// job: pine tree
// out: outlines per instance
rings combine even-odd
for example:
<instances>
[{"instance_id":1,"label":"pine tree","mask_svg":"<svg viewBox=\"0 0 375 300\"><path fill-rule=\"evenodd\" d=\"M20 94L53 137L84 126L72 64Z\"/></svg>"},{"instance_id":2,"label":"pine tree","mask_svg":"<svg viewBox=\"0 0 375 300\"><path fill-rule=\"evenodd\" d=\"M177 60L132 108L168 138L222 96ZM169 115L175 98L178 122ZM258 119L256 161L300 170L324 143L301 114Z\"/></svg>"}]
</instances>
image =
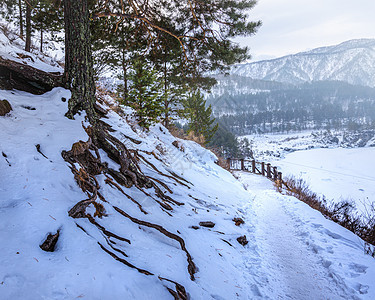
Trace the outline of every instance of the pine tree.
<instances>
[{"instance_id":1,"label":"pine tree","mask_svg":"<svg viewBox=\"0 0 375 300\"><path fill-rule=\"evenodd\" d=\"M126 104L135 109L139 125L147 129L160 118L162 111L162 105L160 101L159 86L155 70L150 67L142 57L136 57L132 63L132 70L129 75L129 80L131 81L131 85Z\"/></svg>"},{"instance_id":2,"label":"pine tree","mask_svg":"<svg viewBox=\"0 0 375 300\"><path fill-rule=\"evenodd\" d=\"M141 28L137 27L134 23L134 20L127 20L120 23L114 22L114 18L112 17L107 19L99 18L90 23L96 76L99 76L101 72L106 71L110 69L123 83L118 85L117 90L120 97L125 101L127 101L129 86L129 73L131 66L132 57L136 56L140 52L146 53L147 41Z\"/></svg>"},{"instance_id":3,"label":"pine tree","mask_svg":"<svg viewBox=\"0 0 375 300\"><path fill-rule=\"evenodd\" d=\"M186 118L188 119L188 132L193 132L197 136L203 135L206 143L210 142L218 127L218 124L214 125L215 119L211 118L212 112L211 104L206 108L206 102L203 97L203 96L199 90L196 90L191 92L191 93L184 103L185 111Z\"/></svg>"},{"instance_id":4,"label":"pine tree","mask_svg":"<svg viewBox=\"0 0 375 300\"><path fill-rule=\"evenodd\" d=\"M256 0L211 0L195 2L175 0L167 1L141 1L137 0L113 1L63 0L64 8L65 37L65 48L66 60L64 78L67 86L72 92L72 96L69 102L69 111L66 116L72 117L80 110L85 110L90 121L95 125L97 118L94 108L95 94L94 75L89 23L99 18L113 18L113 24L119 24L127 20L133 20L136 27L141 28L148 42L148 49L156 49L160 44L160 39L166 34L176 39L181 49L181 58L184 62L184 70L180 73L195 74L189 78L203 78L203 74L209 71L220 70L228 70L231 64L240 62L248 58L248 48L242 47L231 39L237 36L248 36L253 34L262 23L248 21L248 11L256 4ZM163 24L170 24L169 29L165 30ZM30 31L27 25L26 35L30 36Z\"/></svg>"},{"instance_id":5,"label":"pine tree","mask_svg":"<svg viewBox=\"0 0 375 300\"><path fill-rule=\"evenodd\" d=\"M65 64L64 77L67 87L71 89L72 95L69 101L69 109L66 115L72 119L76 113L81 110L85 110L89 119L92 124L96 124L98 118L94 108L96 87L95 88L93 62L90 36L88 0L64 0L65 45Z\"/></svg>"},{"instance_id":6,"label":"pine tree","mask_svg":"<svg viewBox=\"0 0 375 300\"><path fill-rule=\"evenodd\" d=\"M63 29L62 7L58 3L57 1L53 0L39 0L35 2L33 10L32 21L32 25L33 29L38 30L40 34L40 51L43 52L44 33L48 32L51 33L58 32Z\"/></svg>"},{"instance_id":7,"label":"pine tree","mask_svg":"<svg viewBox=\"0 0 375 300\"><path fill-rule=\"evenodd\" d=\"M221 156L225 157L226 158L234 158L238 157L239 151L239 144L238 140L233 133L230 132L223 124L219 123L218 129L215 133L212 139L208 144L208 146L213 148L217 150Z\"/></svg>"},{"instance_id":8,"label":"pine tree","mask_svg":"<svg viewBox=\"0 0 375 300\"><path fill-rule=\"evenodd\" d=\"M250 159L248 158L254 159L254 154L252 148L252 142L248 142L250 141L246 137L242 139L241 139L239 143L239 147L240 155L241 158Z\"/></svg>"}]
</instances>

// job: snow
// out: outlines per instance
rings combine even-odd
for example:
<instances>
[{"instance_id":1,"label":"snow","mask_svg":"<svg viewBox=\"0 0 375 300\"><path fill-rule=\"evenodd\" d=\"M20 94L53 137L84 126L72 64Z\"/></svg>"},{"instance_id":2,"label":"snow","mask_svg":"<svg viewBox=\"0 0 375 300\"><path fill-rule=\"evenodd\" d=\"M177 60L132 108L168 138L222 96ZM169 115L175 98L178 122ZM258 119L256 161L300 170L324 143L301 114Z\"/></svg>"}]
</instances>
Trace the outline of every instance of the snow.
<instances>
[{"instance_id":1,"label":"snow","mask_svg":"<svg viewBox=\"0 0 375 300\"><path fill-rule=\"evenodd\" d=\"M4 59L11 60L19 63L23 63L46 72L51 72L62 73L63 69L56 63L56 61L47 56L40 53L32 53L24 51L22 47L23 47L24 42L18 38L12 44L2 31L0 31L0 56Z\"/></svg>"},{"instance_id":2,"label":"snow","mask_svg":"<svg viewBox=\"0 0 375 300\"><path fill-rule=\"evenodd\" d=\"M358 144L355 140L353 148L343 148L348 146L348 142L342 142L343 136L350 133L332 132L329 136L322 132L303 131L303 132L285 134L251 135L246 137L251 142L255 157L257 161L264 161L278 167L285 177L290 177L301 178L306 181L312 191L326 198L329 203L338 203L345 200L354 201L360 214L364 215L375 198L375 177L373 173L375 166L373 158L375 154L375 147L368 146L356 148L354 147ZM337 142L332 142L333 137L337 138ZM372 139L366 145L372 145Z\"/></svg>"},{"instance_id":3,"label":"snow","mask_svg":"<svg viewBox=\"0 0 375 300\"><path fill-rule=\"evenodd\" d=\"M166 129L158 125L149 132L134 132L123 118L111 111L106 121L122 132L115 132L121 140L125 134L143 142L138 149L156 150L158 144L164 149L156 153L164 163L144 153L150 161L166 175L171 170L186 179L188 187L177 185L173 180L159 175L144 164L140 166L146 174L163 180L173 191L173 198L186 204L181 207L175 207L172 216L168 216L155 201L133 188L125 191L143 205L148 215L142 214L137 207L119 192L105 184L101 175L98 179L102 187L101 192L110 203L104 203L108 216L97 221L107 229L131 240L131 245L116 240L116 247L122 249L129 257L129 262L156 275L147 276L123 265L101 250L97 242L107 246L103 233L85 219L74 220L66 213L75 203L86 198L77 185L69 168L60 155L61 151L70 149L71 144L79 140L87 140L87 136L81 125L84 115L73 121L66 118L67 103L62 102L62 97L69 98L69 92L59 87L41 96L34 96L23 92L0 91L0 98L7 99L14 109L8 116L0 118L1 152L7 156L1 156L0 225L1 252L0 265L0 298L7 299L25 298L30 299L69 299L80 297L91 299L109 299L121 297L139 299L150 299L155 295L164 299L172 298L164 286L169 283L158 280L158 276L171 279L183 284L193 299L212 298L234 299L251 298L253 294L247 286L255 281L237 267L243 264L243 247L236 242L236 238L246 233L246 229L235 226L231 219L240 214L236 205L236 201L247 201L248 197L242 186L233 176L216 165L214 155L193 142L179 141L186 151L180 151L171 144L175 139ZM183 237L186 242L186 246L199 270L196 281L191 281L187 269L186 255L177 243L152 229L140 226L123 217L114 210L112 206L117 206L132 216L156 224L160 224L166 229ZM59 228L62 232L55 253L44 253L39 247L49 232L56 232ZM215 228L194 230L191 226L207 220L216 222ZM35 150L37 144L47 159ZM86 230L87 235L77 227L76 223ZM128 147L136 146L127 140ZM231 243L233 247L224 242L222 238ZM228 185L232 189L222 189Z\"/></svg>"},{"instance_id":4,"label":"snow","mask_svg":"<svg viewBox=\"0 0 375 300\"><path fill-rule=\"evenodd\" d=\"M365 213L364 203L368 204L373 202L375 198L375 177L374 175L375 163L373 159L375 155L375 148L362 148L346 149L342 148L324 149L316 149L299 151L286 155L285 159L275 162L281 169L284 175L288 176L292 175L303 179L308 183L312 190L325 196L330 200L334 202L338 202L346 199L354 201L362 213Z\"/></svg>"},{"instance_id":5,"label":"snow","mask_svg":"<svg viewBox=\"0 0 375 300\"><path fill-rule=\"evenodd\" d=\"M107 247L106 239L100 230L85 219L71 219L67 213L74 204L86 198L75 182L72 173L60 154L78 140L88 140L82 127L83 115L71 121L63 116L68 107L61 97L69 98L70 92L61 88L57 88L41 96L34 96L20 91L0 91L0 98L9 100L14 110L9 115L0 118L1 150L7 157L0 157L0 238L2 242L0 248L0 299L71 299L75 298L100 299L130 298L135 299L172 299L165 285L174 288L169 282L159 280L158 276L176 281L184 286L192 299L312 299L311 295L317 298L344 299L370 299L375 297L375 289L371 279L375 274L375 260L363 254L363 242L348 231L329 221L294 198L277 193L268 179L249 174L239 174L239 181L215 164L215 156L192 141L179 140L179 149L171 144L176 140L164 127L157 125L148 132L133 130L126 120L111 110L106 121L117 131L113 133L126 143L129 148L154 152L160 160L144 152L139 152L165 174L175 173L184 178L187 186L180 185L173 180L157 173L145 163L140 164L144 174L162 181L172 189L171 197L186 204L175 208L168 216L154 200L133 187L125 192L138 201L149 214L144 215L134 203L104 183L103 175L98 176L102 193L109 203L103 203L108 216L95 220L108 230L131 240L131 245L116 239L116 247L126 253L128 257L123 257L136 266L152 272L155 276L146 276L118 262L100 248L98 242ZM118 213L113 206L118 207L133 217L156 224L162 225L165 229L182 237L198 269L195 281L191 281L187 269L186 255L176 241L168 238L156 230L136 224ZM55 233L59 228L62 232L55 253L44 253L39 247L49 232ZM211 221L217 224L211 229L201 227L197 230L190 228L202 221ZM235 216L245 219L245 224L237 228L232 220ZM250 243L244 247L235 240L245 234ZM142 142L138 146L125 137L125 135ZM47 159L35 150L37 144ZM101 157L114 165L109 158ZM76 226L82 226L86 233Z\"/></svg>"},{"instance_id":6,"label":"snow","mask_svg":"<svg viewBox=\"0 0 375 300\"><path fill-rule=\"evenodd\" d=\"M106 236L102 230L85 219L72 219L67 213L76 203L87 198L75 181L69 166L60 155L63 150L69 150L74 142L89 139L82 125L87 125L84 114L76 116L76 120L69 120L64 115L68 108L69 90L56 88L49 92L38 96L19 91L0 91L0 98L10 101L13 111L0 119L0 299L173 299L167 288L175 289L174 285L163 278L175 281L184 286L191 299L375 299L375 260L363 252L363 241L349 231L326 219L319 213L296 199L276 192L271 182L260 176L236 172L238 179L217 165L215 155L193 142L175 138L162 125L156 125L148 132L140 130L127 116L132 110L124 107L121 115L110 109L104 121L113 127L113 134L131 149L136 150L161 172L157 172L140 157L139 165L144 174L164 183L172 192L160 186L164 193L185 205L173 205L173 211L166 213L156 201L155 191L148 189L146 195L136 188L123 188L125 193L140 203L147 214L142 213L138 206L118 190L106 184L104 175L97 175L101 193L108 202L101 202L107 213L103 218L94 217L98 224L116 235L130 240L130 244L119 238ZM166 230L183 239L197 269L194 282L190 278L186 253L177 241L152 228L133 222L119 213L119 209L134 218L160 225ZM43 252L39 246L49 234L61 230L55 252ZM139 268L148 270L154 275L145 275L113 258L102 247ZM4 57L14 57L5 51L18 51L0 35L0 41L8 48L0 53ZM213 221L216 227L192 229L203 221ZM101 159L114 168L119 167L101 150ZM245 234L249 243L244 247L236 239ZM237 227L232 220L240 216L246 223ZM24 62L44 68L41 63ZM91 205L86 212L92 214L94 209ZM179 148L172 145L177 140Z\"/></svg>"},{"instance_id":7,"label":"snow","mask_svg":"<svg viewBox=\"0 0 375 300\"><path fill-rule=\"evenodd\" d=\"M347 82L356 85L360 85L374 87L375 83L373 79L375 70L373 66L375 41L374 39L360 39L356 40L352 40L333 46L320 48L274 59L254 62L234 66L231 71L231 75L238 75L255 79L268 80L293 84L299 84L305 82L326 80Z\"/></svg>"},{"instance_id":8,"label":"snow","mask_svg":"<svg viewBox=\"0 0 375 300\"><path fill-rule=\"evenodd\" d=\"M282 195L275 190L270 181L261 176L242 172L236 172L239 180L245 184L251 195L255 217L255 224L254 238L259 246L258 250L262 263L262 269L267 277L267 287L263 286L261 290L272 299L371 299L375 297L372 287L375 274L375 267L373 258L363 255L363 242L357 236L333 222L326 219L318 212L293 197Z\"/></svg>"}]
</instances>

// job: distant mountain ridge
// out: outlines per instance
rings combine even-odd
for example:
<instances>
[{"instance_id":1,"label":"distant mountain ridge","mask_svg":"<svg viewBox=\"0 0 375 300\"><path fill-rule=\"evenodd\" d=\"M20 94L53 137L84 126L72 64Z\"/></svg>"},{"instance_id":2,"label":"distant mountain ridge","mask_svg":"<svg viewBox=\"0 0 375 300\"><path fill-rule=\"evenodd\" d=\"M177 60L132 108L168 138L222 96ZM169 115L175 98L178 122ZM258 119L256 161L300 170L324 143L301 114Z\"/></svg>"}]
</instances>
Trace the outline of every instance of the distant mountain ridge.
<instances>
[{"instance_id":1,"label":"distant mountain ridge","mask_svg":"<svg viewBox=\"0 0 375 300\"><path fill-rule=\"evenodd\" d=\"M234 66L231 71L231 75L241 76L259 80L274 81L297 85L305 82L318 81L343 81L355 85L375 87L375 39L358 39L344 42L338 45L322 47L308 51L282 57L277 59L267 60L244 64Z\"/></svg>"}]
</instances>

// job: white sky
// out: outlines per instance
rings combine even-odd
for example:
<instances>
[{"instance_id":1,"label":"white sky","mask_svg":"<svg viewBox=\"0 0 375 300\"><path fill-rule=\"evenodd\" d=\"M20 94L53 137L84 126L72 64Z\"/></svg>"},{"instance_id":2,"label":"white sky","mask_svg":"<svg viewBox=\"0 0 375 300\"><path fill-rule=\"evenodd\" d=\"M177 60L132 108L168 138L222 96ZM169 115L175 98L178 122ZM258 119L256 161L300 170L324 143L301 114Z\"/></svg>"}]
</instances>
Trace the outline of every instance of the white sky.
<instances>
[{"instance_id":1,"label":"white sky","mask_svg":"<svg viewBox=\"0 0 375 300\"><path fill-rule=\"evenodd\" d=\"M243 45L249 46L253 58L252 61L256 60L272 58L295 53L319 47L337 44L351 39L366 38L375 38L375 0L258 0L258 3L254 9L250 11L250 20L260 20L264 23L255 36L236 39Z\"/></svg>"}]
</instances>

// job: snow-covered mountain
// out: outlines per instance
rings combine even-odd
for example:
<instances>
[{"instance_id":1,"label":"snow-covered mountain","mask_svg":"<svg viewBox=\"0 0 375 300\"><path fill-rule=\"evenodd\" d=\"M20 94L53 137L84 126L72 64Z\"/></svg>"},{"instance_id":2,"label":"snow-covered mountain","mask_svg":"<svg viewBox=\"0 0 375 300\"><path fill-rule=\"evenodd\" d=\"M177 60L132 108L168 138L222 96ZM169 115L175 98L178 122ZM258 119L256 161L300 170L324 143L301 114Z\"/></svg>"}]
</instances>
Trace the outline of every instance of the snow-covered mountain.
<instances>
[{"instance_id":1,"label":"snow-covered mountain","mask_svg":"<svg viewBox=\"0 0 375 300\"><path fill-rule=\"evenodd\" d=\"M241 76L270 81L275 81L293 84L297 84L305 82L329 80L330 81L344 81L353 84L375 87L375 39L358 39L344 42L338 45L318 48L313 50L292 55L285 56L280 58L238 65L232 69L231 74Z\"/></svg>"}]
</instances>

